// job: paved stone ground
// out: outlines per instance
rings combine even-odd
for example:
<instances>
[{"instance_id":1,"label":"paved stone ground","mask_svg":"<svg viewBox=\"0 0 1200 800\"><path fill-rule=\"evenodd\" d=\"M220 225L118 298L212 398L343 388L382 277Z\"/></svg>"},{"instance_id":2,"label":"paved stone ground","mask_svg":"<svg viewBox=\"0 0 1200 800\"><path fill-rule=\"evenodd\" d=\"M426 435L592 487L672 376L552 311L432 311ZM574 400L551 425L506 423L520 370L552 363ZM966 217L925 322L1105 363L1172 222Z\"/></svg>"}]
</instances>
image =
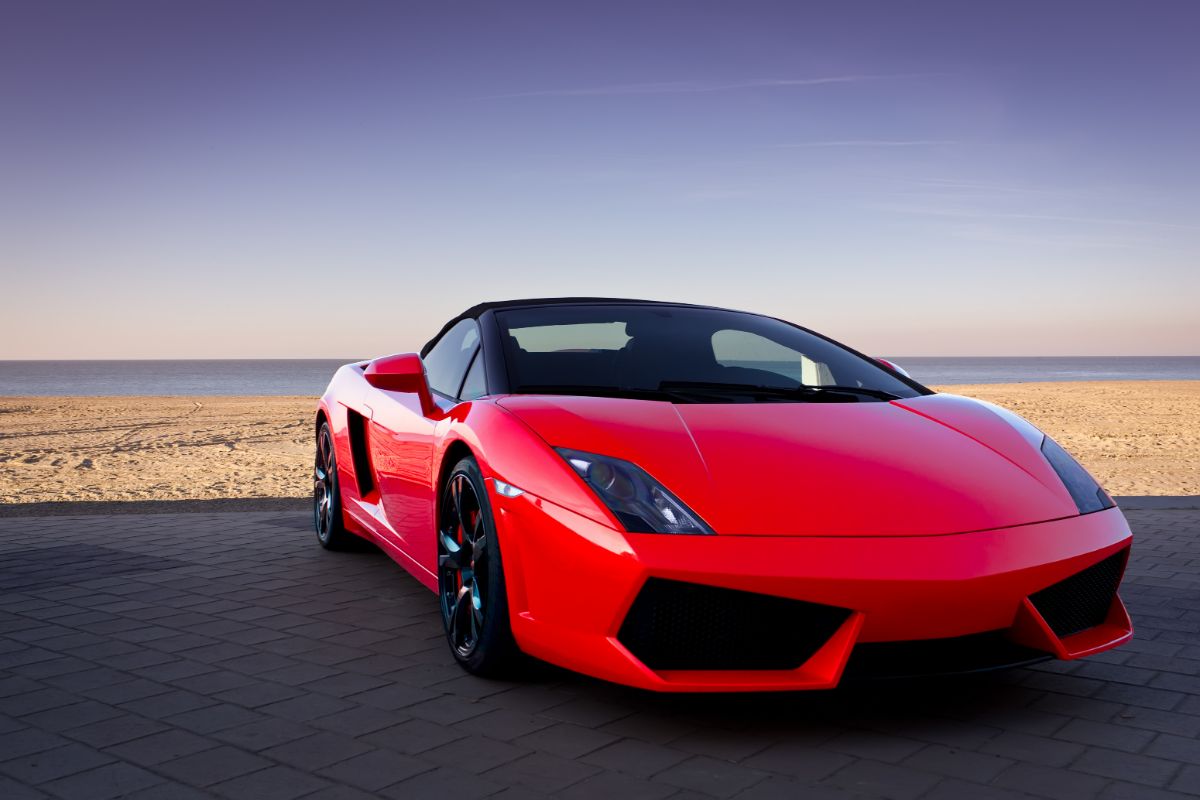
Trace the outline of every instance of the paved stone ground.
<instances>
[{"instance_id":1,"label":"paved stone ground","mask_svg":"<svg viewBox=\"0 0 1200 800\"><path fill-rule=\"evenodd\" d=\"M653 696L548 669L519 683L488 682L461 674L445 650L433 596L378 552L335 554L318 549L303 514L287 512L0 519L0 797L274 798L435 797L690 798L694 797L919 798L1105 797L1149 799L1200 794L1200 510L1128 512L1138 538L1123 593L1138 626L1135 642L1114 653L1078 662L951 680L878 684L835 692L763 696Z\"/></svg>"}]
</instances>

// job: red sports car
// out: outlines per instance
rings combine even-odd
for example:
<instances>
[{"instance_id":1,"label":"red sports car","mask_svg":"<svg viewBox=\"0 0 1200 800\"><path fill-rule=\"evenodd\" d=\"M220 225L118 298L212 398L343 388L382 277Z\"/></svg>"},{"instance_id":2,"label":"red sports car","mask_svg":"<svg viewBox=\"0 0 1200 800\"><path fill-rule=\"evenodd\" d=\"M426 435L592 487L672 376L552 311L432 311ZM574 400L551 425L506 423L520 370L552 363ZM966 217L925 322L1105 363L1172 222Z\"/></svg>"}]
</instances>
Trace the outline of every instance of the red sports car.
<instances>
[{"instance_id":1,"label":"red sports car","mask_svg":"<svg viewBox=\"0 0 1200 800\"><path fill-rule=\"evenodd\" d=\"M1131 531L1111 498L1061 446L1019 417L994 405L929 390L886 361L870 358L796 324L755 314L678 303L572 298L484 303L453 318L420 352L342 366L321 399L316 419L315 521L320 544L334 550L360 537L373 541L438 596L450 651L466 670L486 676L508 670L526 654L599 678L649 689L675 691L827 688L849 677L960 672L1092 654L1128 641L1132 625L1117 592L1130 549Z\"/></svg>"}]
</instances>

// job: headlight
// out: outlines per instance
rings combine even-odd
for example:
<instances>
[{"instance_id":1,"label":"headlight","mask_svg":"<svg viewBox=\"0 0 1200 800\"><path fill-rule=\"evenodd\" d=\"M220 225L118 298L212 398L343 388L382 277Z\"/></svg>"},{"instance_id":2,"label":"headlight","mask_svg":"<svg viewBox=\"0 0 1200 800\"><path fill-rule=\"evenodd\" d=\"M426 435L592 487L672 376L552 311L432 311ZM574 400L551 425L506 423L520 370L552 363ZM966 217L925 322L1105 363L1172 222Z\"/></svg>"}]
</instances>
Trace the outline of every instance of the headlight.
<instances>
[{"instance_id":1,"label":"headlight","mask_svg":"<svg viewBox=\"0 0 1200 800\"><path fill-rule=\"evenodd\" d=\"M1115 504L1111 498L1087 471L1087 470L1049 436L1045 436L1042 442L1041 451L1064 484L1081 514L1085 514L1113 507Z\"/></svg>"},{"instance_id":2,"label":"headlight","mask_svg":"<svg viewBox=\"0 0 1200 800\"><path fill-rule=\"evenodd\" d=\"M563 448L555 448L612 512L629 532L684 534L714 534L713 530L667 489L638 466L624 460Z\"/></svg>"}]
</instances>

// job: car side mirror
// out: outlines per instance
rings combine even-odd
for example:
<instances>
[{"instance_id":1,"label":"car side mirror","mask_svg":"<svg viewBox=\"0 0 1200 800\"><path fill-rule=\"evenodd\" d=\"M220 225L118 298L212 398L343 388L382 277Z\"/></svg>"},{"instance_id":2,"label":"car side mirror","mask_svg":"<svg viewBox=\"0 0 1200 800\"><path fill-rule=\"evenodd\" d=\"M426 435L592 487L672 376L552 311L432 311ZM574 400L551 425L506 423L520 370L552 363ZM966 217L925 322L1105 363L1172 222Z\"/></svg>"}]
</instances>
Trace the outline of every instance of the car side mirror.
<instances>
[{"instance_id":1,"label":"car side mirror","mask_svg":"<svg viewBox=\"0 0 1200 800\"><path fill-rule=\"evenodd\" d=\"M878 358L874 359L889 369L894 371L906 377L911 379L911 375L904 369L897 364L886 359L877 357Z\"/></svg>"},{"instance_id":2,"label":"car side mirror","mask_svg":"<svg viewBox=\"0 0 1200 800\"><path fill-rule=\"evenodd\" d=\"M364 376L369 385L381 390L417 394L421 404L422 413L428 415L435 407L420 356L414 353L408 353L382 357L372 360L365 369Z\"/></svg>"}]
</instances>

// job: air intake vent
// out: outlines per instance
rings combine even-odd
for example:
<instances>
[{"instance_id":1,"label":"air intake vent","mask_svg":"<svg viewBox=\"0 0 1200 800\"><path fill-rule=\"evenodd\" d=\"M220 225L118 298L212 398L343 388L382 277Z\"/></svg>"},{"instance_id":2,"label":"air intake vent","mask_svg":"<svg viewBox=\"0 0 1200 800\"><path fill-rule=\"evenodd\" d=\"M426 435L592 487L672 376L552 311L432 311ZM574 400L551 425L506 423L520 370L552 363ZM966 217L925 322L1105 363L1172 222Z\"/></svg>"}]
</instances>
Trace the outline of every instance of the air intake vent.
<instances>
[{"instance_id":1,"label":"air intake vent","mask_svg":"<svg viewBox=\"0 0 1200 800\"><path fill-rule=\"evenodd\" d=\"M1125 549L1066 579L1030 596L1031 602L1057 636L1061 638L1101 624L1105 620L1118 587L1128 555L1129 549Z\"/></svg>"},{"instance_id":2,"label":"air intake vent","mask_svg":"<svg viewBox=\"0 0 1200 800\"><path fill-rule=\"evenodd\" d=\"M366 497L374 488L374 482L367 447L367 422L364 416L353 410L347 409L347 428L356 484L359 492L360 497Z\"/></svg>"},{"instance_id":3,"label":"air intake vent","mask_svg":"<svg viewBox=\"0 0 1200 800\"><path fill-rule=\"evenodd\" d=\"M846 609L774 596L650 577L637 596L618 633L618 640L647 667L656 670L786 670L801 667L837 630L851 613Z\"/></svg>"},{"instance_id":4,"label":"air intake vent","mask_svg":"<svg viewBox=\"0 0 1200 800\"><path fill-rule=\"evenodd\" d=\"M844 671L844 679L873 679L947 675L982 671L1028 664L1052 658L1049 653L1022 646L1007 639L1007 631L1002 630L950 638L923 640L861 643L854 647Z\"/></svg>"}]
</instances>

